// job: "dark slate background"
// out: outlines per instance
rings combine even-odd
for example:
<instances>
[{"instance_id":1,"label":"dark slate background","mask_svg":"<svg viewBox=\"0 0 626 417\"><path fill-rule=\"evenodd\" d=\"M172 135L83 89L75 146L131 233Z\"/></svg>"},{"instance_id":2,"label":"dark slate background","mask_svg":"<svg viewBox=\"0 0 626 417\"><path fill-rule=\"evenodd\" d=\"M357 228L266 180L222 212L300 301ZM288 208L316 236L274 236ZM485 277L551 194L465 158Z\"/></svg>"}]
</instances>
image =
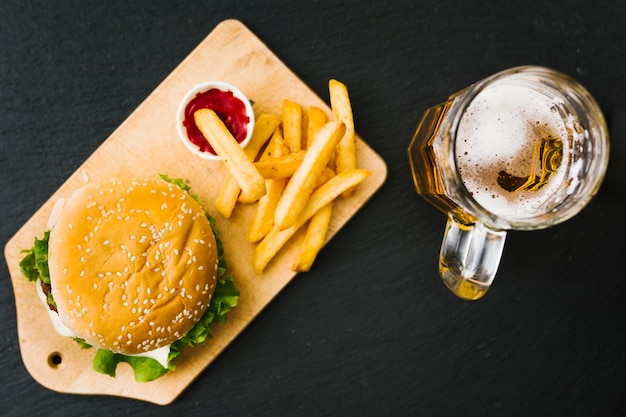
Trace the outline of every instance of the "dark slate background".
<instances>
[{"instance_id":1,"label":"dark slate background","mask_svg":"<svg viewBox=\"0 0 626 417\"><path fill-rule=\"evenodd\" d=\"M25 370L20 357L12 286L4 258L0 259L0 410L4 416L136 416L140 415L221 416L626 416L626 197L626 97L626 4L619 1L439 1L333 2L253 1L51 1L5 0L0 3L0 171L5 186L0 188L0 241L3 247L13 234L215 26L227 17L241 20L320 96L328 101L327 80L334 76L349 86L358 133L386 160L390 172L385 186L323 250L312 272L298 276L215 362L171 406L163 407L128 399L57 394L38 385ZM469 303L451 296L437 277L437 259L445 218L413 193L405 149L422 112L455 91L496 71L522 64L540 64L558 69L580 80L598 100L612 128L612 162L601 192L577 218L549 230L510 233L498 276L486 299Z\"/></svg>"}]
</instances>

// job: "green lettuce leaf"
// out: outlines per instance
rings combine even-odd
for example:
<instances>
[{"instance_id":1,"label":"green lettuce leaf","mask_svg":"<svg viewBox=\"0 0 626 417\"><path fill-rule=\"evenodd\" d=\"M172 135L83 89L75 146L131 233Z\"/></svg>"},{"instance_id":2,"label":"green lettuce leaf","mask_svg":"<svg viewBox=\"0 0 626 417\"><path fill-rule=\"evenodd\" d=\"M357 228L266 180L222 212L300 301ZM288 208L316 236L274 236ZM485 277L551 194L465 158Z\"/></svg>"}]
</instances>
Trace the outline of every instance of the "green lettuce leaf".
<instances>
[{"instance_id":1,"label":"green lettuce leaf","mask_svg":"<svg viewBox=\"0 0 626 417\"><path fill-rule=\"evenodd\" d=\"M93 361L93 368L98 372L115 377L117 365L122 362L128 363L132 368L134 372L134 377L137 382L147 382L152 381L164 375L169 369L162 367L159 362L151 358L132 356L117 354L107 350L98 349Z\"/></svg>"},{"instance_id":2,"label":"green lettuce leaf","mask_svg":"<svg viewBox=\"0 0 626 417\"><path fill-rule=\"evenodd\" d=\"M48 261L48 245L50 232L49 230L44 233L42 240L35 238L33 247L31 249L21 251L26 254L19 264L20 269L23 275L30 281L36 281L39 277L46 284L50 284L50 279Z\"/></svg>"}]
</instances>

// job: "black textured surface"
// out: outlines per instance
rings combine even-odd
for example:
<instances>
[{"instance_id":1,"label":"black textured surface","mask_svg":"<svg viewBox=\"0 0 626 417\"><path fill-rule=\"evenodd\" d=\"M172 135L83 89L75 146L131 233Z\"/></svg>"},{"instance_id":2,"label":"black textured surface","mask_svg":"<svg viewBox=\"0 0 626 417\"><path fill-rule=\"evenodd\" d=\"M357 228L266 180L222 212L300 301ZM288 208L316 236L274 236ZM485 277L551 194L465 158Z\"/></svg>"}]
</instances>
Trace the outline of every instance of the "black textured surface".
<instances>
[{"instance_id":1,"label":"black textured surface","mask_svg":"<svg viewBox=\"0 0 626 417\"><path fill-rule=\"evenodd\" d=\"M0 170L5 186L0 189L0 240L1 246L219 22L230 17L241 20L326 101L328 79L334 76L350 88L357 131L388 162L388 182L322 252L312 272L298 276L243 333L171 406L163 407L127 399L56 394L38 385L27 373L20 358L13 293L4 257L0 261L0 408L5 416L47 415L132 416L144 415L227 416L383 416L626 416L626 111L625 3L617 1L394 1L380 2L204 1L151 2L147 1L8 1L0 2ZM608 176L599 194L577 218L549 230L509 234L498 276L485 300L464 303L448 292L438 278L436 264L445 218L413 193L405 150L421 113L453 92L498 70L521 64L541 64L566 72L582 82L599 101L613 129L613 154Z\"/></svg>"}]
</instances>

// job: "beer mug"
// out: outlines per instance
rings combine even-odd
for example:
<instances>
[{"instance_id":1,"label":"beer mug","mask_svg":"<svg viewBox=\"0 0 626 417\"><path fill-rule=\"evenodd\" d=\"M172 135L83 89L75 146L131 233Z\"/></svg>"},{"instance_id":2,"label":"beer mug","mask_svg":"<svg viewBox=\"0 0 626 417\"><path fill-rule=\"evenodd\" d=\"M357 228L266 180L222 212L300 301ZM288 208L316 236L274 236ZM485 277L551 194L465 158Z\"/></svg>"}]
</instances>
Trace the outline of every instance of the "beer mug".
<instances>
[{"instance_id":1,"label":"beer mug","mask_svg":"<svg viewBox=\"0 0 626 417\"><path fill-rule=\"evenodd\" d=\"M607 126L600 108L584 87L566 75L545 67L525 66L505 70L476 83L449 97L447 101L425 111L408 149L409 160L415 186L418 194L448 216L439 259L439 272L446 286L460 298L474 300L481 298L488 290L495 276L502 254L507 230L529 230L546 228L566 220L577 214L597 192L606 172L609 150Z\"/></svg>"}]
</instances>

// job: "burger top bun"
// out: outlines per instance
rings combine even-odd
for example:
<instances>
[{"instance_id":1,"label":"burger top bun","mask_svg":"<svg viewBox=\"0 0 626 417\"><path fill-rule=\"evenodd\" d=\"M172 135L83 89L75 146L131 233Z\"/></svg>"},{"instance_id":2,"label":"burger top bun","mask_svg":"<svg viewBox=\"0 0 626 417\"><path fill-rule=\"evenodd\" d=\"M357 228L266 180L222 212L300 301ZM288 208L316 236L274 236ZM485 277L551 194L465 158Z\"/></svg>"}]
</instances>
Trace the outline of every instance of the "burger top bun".
<instances>
[{"instance_id":1,"label":"burger top bun","mask_svg":"<svg viewBox=\"0 0 626 417\"><path fill-rule=\"evenodd\" d=\"M52 292L61 319L65 325L92 346L124 354L139 354L168 345L185 335L201 317L208 306L215 287L218 263L216 244L212 229L201 206L187 193L175 185L159 180L150 181L113 179L102 183L90 184L77 190L69 197L50 234L49 247L49 261Z\"/></svg>"}]
</instances>

